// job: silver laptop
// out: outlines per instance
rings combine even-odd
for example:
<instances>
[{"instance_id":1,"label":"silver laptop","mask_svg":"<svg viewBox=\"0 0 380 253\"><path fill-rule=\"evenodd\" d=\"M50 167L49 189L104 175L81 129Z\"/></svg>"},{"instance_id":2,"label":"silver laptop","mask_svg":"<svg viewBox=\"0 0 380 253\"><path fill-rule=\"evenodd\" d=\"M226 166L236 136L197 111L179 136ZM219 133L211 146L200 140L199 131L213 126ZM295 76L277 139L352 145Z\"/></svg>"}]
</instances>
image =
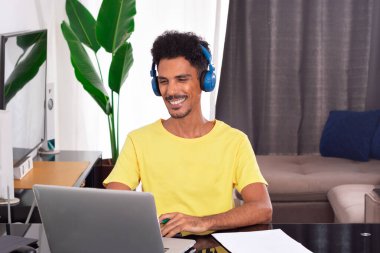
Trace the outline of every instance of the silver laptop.
<instances>
[{"instance_id":1,"label":"silver laptop","mask_svg":"<svg viewBox=\"0 0 380 253\"><path fill-rule=\"evenodd\" d=\"M123 252L156 253L163 252L172 253L185 252L195 244L194 240L175 238L166 238L161 236L153 195L149 193L115 190L38 185L34 185L33 189L51 252L56 253L69 253Z\"/></svg>"}]
</instances>

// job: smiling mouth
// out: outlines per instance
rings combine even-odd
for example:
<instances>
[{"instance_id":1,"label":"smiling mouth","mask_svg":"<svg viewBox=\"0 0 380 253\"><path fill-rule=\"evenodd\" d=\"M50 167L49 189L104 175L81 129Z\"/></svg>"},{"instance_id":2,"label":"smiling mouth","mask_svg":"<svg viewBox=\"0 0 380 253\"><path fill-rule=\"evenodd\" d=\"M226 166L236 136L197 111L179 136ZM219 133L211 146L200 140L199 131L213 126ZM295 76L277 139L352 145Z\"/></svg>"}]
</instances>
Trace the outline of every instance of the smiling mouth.
<instances>
[{"instance_id":1,"label":"smiling mouth","mask_svg":"<svg viewBox=\"0 0 380 253\"><path fill-rule=\"evenodd\" d=\"M169 101L170 104L175 105L182 103L184 100L185 102L185 98L184 98L177 100L173 100Z\"/></svg>"},{"instance_id":2,"label":"smiling mouth","mask_svg":"<svg viewBox=\"0 0 380 253\"><path fill-rule=\"evenodd\" d=\"M169 96L165 99L172 105L178 105L186 100L187 96Z\"/></svg>"}]
</instances>

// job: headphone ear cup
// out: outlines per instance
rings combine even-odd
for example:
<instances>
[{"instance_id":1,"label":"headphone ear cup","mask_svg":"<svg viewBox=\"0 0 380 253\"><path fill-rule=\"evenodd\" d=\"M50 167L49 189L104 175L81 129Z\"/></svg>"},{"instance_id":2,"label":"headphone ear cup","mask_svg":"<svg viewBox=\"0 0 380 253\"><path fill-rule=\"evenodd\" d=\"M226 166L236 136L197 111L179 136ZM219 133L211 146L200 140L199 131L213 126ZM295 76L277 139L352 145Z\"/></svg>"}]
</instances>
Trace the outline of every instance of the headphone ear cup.
<instances>
[{"instance_id":1,"label":"headphone ear cup","mask_svg":"<svg viewBox=\"0 0 380 253\"><path fill-rule=\"evenodd\" d=\"M202 90L206 91L204 92L209 92L214 90L215 86L216 80L215 72L213 71L206 71L202 73L203 81L202 86Z\"/></svg>"},{"instance_id":2,"label":"headphone ear cup","mask_svg":"<svg viewBox=\"0 0 380 253\"><path fill-rule=\"evenodd\" d=\"M204 84L205 76L207 72L208 71L202 71L199 78L200 83L200 87L202 91L203 90L204 92Z\"/></svg>"},{"instance_id":3,"label":"headphone ear cup","mask_svg":"<svg viewBox=\"0 0 380 253\"><path fill-rule=\"evenodd\" d=\"M206 92L209 92L214 90L216 81L215 70L215 69L212 63L212 58L210 52L202 45L200 45L201 49L203 54L207 60L208 64L208 71L206 71L202 72L200 82L201 80L201 89Z\"/></svg>"},{"instance_id":4,"label":"headphone ear cup","mask_svg":"<svg viewBox=\"0 0 380 253\"><path fill-rule=\"evenodd\" d=\"M161 94L158 86L157 77L152 77L151 83L153 91L156 96L161 96Z\"/></svg>"},{"instance_id":5,"label":"headphone ear cup","mask_svg":"<svg viewBox=\"0 0 380 253\"><path fill-rule=\"evenodd\" d=\"M152 77L151 82L152 87L153 91L156 96L161 96L161 95L158 84L156 71L155 68L155 63L153 62L151 67L150 76Z\"/></svg>"}]
</instances>

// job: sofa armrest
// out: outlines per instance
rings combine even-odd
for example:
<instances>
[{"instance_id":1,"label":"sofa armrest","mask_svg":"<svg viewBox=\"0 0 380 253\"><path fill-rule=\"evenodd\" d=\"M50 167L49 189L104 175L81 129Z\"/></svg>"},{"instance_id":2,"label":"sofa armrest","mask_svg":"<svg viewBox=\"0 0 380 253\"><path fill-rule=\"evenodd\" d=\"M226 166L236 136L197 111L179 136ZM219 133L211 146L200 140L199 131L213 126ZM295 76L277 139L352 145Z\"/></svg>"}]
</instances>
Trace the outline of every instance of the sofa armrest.
<instances>
[{"instance_id":1,"label":"sofa armrest","mask_svg":"<svg viewBox=\"0 0 380 253\"><path fill-rule=\"evenodd\" d=\"M365 223L380 223L380 196L374 191L365 194Z\"/></svg>"}]
</instances>

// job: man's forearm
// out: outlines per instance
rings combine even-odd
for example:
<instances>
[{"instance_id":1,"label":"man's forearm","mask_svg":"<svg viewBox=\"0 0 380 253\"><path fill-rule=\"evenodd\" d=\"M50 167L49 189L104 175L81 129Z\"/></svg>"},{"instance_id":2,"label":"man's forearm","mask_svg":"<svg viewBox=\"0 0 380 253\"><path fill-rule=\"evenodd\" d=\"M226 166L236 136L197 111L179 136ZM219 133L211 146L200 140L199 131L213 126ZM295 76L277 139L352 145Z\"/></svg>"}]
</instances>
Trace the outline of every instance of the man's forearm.
<instances>
[{"instance_id":1,"label":"man's forearm","mask_svg":"<svg viewBox=\"0 0 380 253\"><path fill-rule=\"evenodd\" d=\"M265 203L249 202L243 204L243 205L232 209L224 213L213 215L201 217L202 223L203 221L208 229L206 230L218 230L227 229L257 224L268 223L272 220L272 208L270 203Z\"/></svg>"},{"instance_id":2,"label":"man's forearm","mask_svg":"<svg viewBox=\"0 0 380 253\"><path fill-rule=\"evenodd\" d=\"M168 223L161 227L161 232L163 236L171 237L180 232L186 231L193 233L201 233L207 231L228 229L271 222L272 216L272 207L266 185L259 183L253 183L244 187L241 193L244 203L243 205L232 209L223 213L200 217L192 216L181 213L168 213L164 214L159 217L160 222L165 219L170 219Z\"/></svg>"},{"instance_id":3,"label":"man's forearm","mask_svg":"<svg viewBox=\"0 0 380 253\"><path fill-rule=\"evenodd\" d=\"M263 223L267 223L271 221L272 214L272 210L270 202L266 204L254 202L249 202L224 213L201 217L190 216L180 213L170 213L164 214L159 217L160 222L166 219L170 220L166 224L161 227L161 234L164 236L171 237L176 234L184 231L194 233L202 233L207 231L227 229Z\"/></svg>"}]
</instances>

